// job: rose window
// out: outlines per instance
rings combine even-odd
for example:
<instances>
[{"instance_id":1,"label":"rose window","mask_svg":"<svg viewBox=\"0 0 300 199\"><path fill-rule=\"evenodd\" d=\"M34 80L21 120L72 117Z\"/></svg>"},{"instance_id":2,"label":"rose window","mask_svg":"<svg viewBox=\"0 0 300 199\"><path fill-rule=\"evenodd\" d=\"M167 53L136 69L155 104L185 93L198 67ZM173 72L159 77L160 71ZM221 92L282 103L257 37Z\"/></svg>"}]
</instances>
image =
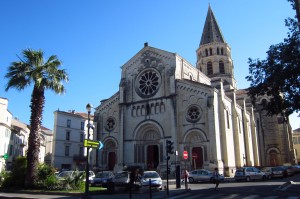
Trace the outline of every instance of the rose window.
<instances>
[{"instance_id":1,"label":"rose window","mask_svg":"<svg viewBox=\"0 0 300 199\"><path fill-rule=\"evenodd\" d=\"M141 96L146 97L153 96L157 91L160 85L160 76L153 70L149 70L147 71L146 71L139 76L137 80L138 86L138 92Z\"/></svg>"},{"instance_id":2,"label":"rose window","mask_svg":"<svg viewBox=\"0 0 300 199\"><path fill-rule=\"evenodd\" d=\"M195 122L199 120L200 118L200 109L196 106L192 106L188 109L187 114L187 119L192 122Z\"/></svg>"},{"instance_id":3,"label":"rose window","mask_svg":"<svg viewBox=\"0 0 300 199\"><path fill-rule=\"evenodd\" d=\"M115 125L116 123L114 118L111 117L107 119L106 122L106 128L108 131L112 131L115 127Z\"/></svg>"}]
</instances>

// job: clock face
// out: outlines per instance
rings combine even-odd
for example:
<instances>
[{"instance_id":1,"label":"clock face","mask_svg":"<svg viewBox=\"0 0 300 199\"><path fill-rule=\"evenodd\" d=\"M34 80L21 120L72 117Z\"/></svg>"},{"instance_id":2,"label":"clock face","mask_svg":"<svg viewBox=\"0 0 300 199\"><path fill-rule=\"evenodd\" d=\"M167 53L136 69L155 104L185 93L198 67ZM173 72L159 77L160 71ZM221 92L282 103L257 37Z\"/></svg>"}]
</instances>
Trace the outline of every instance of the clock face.
<instances>
[{"instance_id":1,"label":"clock face","mask_svg":"<svg viewBox=\"0 0 300 199\"><path fill-rule=\"evenodd\" d=\"M160 75L156 70L152 69L148 69L143 71L137 76L136 83L136 91L140 96L145 98L154 96L157 92L159 88L161 83L161 79Z\"/></svg>"}]
</instances>

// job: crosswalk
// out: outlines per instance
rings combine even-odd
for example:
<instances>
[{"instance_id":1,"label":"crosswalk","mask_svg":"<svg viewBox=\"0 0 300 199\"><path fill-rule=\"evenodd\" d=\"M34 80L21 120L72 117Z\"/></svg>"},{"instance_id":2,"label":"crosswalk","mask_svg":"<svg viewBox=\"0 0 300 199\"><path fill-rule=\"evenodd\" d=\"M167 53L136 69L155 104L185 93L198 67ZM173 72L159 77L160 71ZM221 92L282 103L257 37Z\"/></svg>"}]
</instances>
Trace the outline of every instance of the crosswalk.
<instances>
[{"instance_id":1,"label":"crosswalk","mask_svg":"<svg viewBox=\"0 0 300 199\"><path fill-rule=\"evenodd\" d=\"M255 194L250 195L236 194L227 194L219 193L211 194L213 193L207 194L196 194L187 193L183 194L174 196L164 197L162 198L171 199L197 199L201 198L202 199L300 199L300 197L296 196L287 196L285 197L273 195L274 196L263 196ZM155 196L157 197L153 197L153 199L160 199L163 197L159 196Z\"/></svg>"}]
</instances>

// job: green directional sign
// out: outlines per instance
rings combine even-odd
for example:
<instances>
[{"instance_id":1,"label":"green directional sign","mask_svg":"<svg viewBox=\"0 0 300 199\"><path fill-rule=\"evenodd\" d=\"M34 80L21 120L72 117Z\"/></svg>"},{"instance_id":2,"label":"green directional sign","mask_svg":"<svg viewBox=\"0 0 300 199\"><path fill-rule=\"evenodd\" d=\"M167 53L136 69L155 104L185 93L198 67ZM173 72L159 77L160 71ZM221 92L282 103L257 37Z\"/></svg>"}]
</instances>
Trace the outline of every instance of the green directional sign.
<instances>
[{"instance_id":1,"label":"green directional sign","mask_svg":"<svg viewBox=\"0 0 300 199\"><path fill-rule=\"evenodd\" d=\"M84 141L84 145L85 147L89 147L93 148L102 149L104 145L103 145L101 141L97 141L85 139Z\"/></svg>"},{"instance_id":2,"label":"green directional sign","mask_svg":"<svg viewBox=\"0 0 300 199\"><path fill-rule=\"evenodd\" d=\"M9 157L7 153L3 155L3 157L5 160L9 158L7 157Z\"/></svg>"}]
</instances>

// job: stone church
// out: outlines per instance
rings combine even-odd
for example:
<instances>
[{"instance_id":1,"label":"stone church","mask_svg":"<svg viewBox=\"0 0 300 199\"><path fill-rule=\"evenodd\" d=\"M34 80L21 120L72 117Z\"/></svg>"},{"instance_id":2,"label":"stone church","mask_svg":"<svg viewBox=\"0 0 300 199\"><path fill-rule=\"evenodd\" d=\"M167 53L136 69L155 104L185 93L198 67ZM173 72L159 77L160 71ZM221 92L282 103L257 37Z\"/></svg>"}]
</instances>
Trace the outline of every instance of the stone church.
<instances>
[{"instance_id":1,"label":"stone church","mask_svg":"<svg viewBox=\"0 0 300 199\"><path fill-rule=\"evenodd\" d=\"M139 166L146 170L153 169L162 172L166 170L166 140L172 140L176 153L170 156L171 170L173 165L178 165L189 170L201 168L210 169L217 167L226 176L233 176L236 169L243 166L256 166L279 165L286 163L294 163L294 153L291 141L291 130L287 119L280 116L267 117L264 111L260 108L267 98L262 98L253 105L247 95L247 90L238 90L236 80L234 76L234 67L231 55L231 48L226 42L210 6L209 7L199 47L196 51L197 61L195 67L178 54L152 47L147 44L121 67L121 78L118 91L112 96L102 101L95 111L94 115L97 135L93 138L104 142L104 148L96 152L93 164L100 167L111 170L122 169L123 166ZM188 158L183 160L183 151L188 151Z\"/></svg>"}]
</instances>

